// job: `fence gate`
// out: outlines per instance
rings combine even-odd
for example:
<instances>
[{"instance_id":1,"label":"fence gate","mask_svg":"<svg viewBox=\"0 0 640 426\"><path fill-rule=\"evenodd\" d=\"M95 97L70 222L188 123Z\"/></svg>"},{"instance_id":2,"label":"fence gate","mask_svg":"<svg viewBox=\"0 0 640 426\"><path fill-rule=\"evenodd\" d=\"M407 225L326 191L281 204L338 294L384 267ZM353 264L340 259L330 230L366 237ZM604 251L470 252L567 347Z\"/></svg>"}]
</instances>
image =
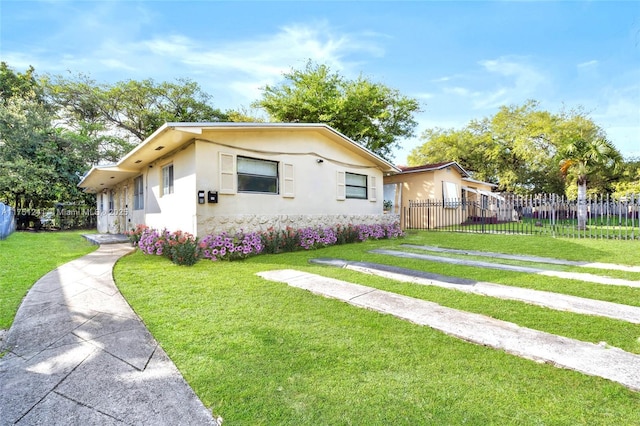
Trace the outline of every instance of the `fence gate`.
<instances>
[{"instance_id":1,"label":"fence gate","mask_svg":"<svg viewBox=\"0 0 640 426\"><path fill-rule=\"evenodd\" d=\"M637 193L614 199L611 195L589 196L582 205L563 196L548 194L531 196L505 195L492 194L489 196L483 195L480 199L410 200L408 207L404 207L402 213L402 224L404 229L419 229L464 232L491 233L543 234L560 237L621 239L640 239L640 199ZM578 220L580 208L586 212L586 220L582 223Z\"/></svg>"}]
</instances>

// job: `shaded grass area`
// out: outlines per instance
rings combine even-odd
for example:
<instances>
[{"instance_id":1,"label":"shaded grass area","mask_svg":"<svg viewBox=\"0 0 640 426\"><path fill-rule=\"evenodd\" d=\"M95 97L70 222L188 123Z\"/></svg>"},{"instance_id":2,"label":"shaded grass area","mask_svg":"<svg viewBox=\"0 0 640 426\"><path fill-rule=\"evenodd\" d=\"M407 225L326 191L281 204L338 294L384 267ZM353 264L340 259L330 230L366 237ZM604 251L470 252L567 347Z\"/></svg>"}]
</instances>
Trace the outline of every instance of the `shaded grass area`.
<instances>
[{"instance_id":1,"label":"shaded grass area","mask_svg":"<svg viewBox=\"0 0 640 426\"><path fill-rule=\"evenodd\" d=\"M540 236L488 234L477 234L442 232L431 232L409 231L412 245L417 241L426 244L450 248L489 251L512 254L524 254L568 260L613 263L631 265L640 265L639 242L631 240L614 240L563 238L556 238Z\"/></svg>"},{"instance_id":2,"label":"shaded grass area","mask_svg":"<svg viewBox=\"0 0 640 426\"><path fill-rule=\"evenodd\" d=\"M438 231L468 233L484 233L538 236L564 238L587 238L613 240L638 240L640 236L640 230L637 219L625 218L611 217L607 219L603 218L587 220L587 229L578 229L578 221L569 219L552 221L548 219L532 218L524 218L519 222L508 222L492 223L490 218L485 218L485 223L479 222L471 222L438 228Z\"/></svg>"},{"instance_id":3,"label":"shaded grass area","mask_svg":"<svg viewBox=\"0 0 640 426\"><path fill-rule=\"evenodd\" d=\"M88 231L71 231L69 232L16 232L0 242L0 329L8 329L12 323L21 301L35 282L45 274L61 265L91 252L98 247L87 242L81 235Z\"/></svg>"},{"instance_id":4,"label":"shaded grass area","mask_svg":"<svg viewBox=\"0 0 640 426\"><path fill-rule=\"evenodd\" d=\"M293 268L427 299L449 306L482 313L530 327L593 342L603 341L638 353L639 327L617 321L562 312L443 289L404 284L347 270L307 264L312 257L334 257L365 261L383 260L367 252L374 248L395 248L404 243L537 255L554 256L552 246L563 241L530 236L513 251L514 240L493 242L486 236L465 236L466 244L443 233L415 233L404 239L338 246L315 251L259 256L240 262L201 262L190 268L176 266L164 259L135 253L118 261L114 274L121 291L183 373L200 398L230 425L419 424L637 424L640 395L609 381L525 360L488 348L467 343L434 330L256 277L255 272L273 269ZM571 254L574 260L607 261L618 259L608 240L595 249L579 240ZM470 268L463 273L484 281L508 280L526 287L528 275ZM437 271L452 265L410 262L414 268ZM636 289L605 287L618 292L620 298L637 298ZM592 293L591 285L572 283L577 293ZM627 242L626 251L637 248L637 243ZM448 270L448 275L460 275L458 267ZM385 258L388 265L406 260ZM554 279L554 284L564 284L566 280ZM541 250L538 245L546 245L550 250Z\"/></svg>"}]
</instances>

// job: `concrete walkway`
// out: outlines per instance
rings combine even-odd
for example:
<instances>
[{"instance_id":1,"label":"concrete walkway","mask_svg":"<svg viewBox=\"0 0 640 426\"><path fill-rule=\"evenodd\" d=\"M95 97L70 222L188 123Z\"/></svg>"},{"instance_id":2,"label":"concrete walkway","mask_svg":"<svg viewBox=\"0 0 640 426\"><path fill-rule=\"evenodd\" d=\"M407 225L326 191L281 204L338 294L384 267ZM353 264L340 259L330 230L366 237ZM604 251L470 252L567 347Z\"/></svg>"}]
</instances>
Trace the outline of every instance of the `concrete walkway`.
<instances>
[{"instance_id":1,"label":"concrete walkway","mask_svg":"<svg viewBox=\"0 0 640 426\"><path fill-rule=\"evenodd\" d=\"M32 288L22 303L12 326L5 337L1 350L7 353L0 360L0 425L218 425L218 420L213 418L185 381L180 373L115 287L111 271L117 259L133 250L129 243L103 245L94 252L64 265L42 277Z\"/></svg>"},{"instance_id":2,"label":"concrete walkway","mask_svg":"<svg viewBox=\"0 0 640 426\"><path fill-rule=\"evenodd\" d=\"M474 256L495 258L522 261L537 263L543 263L559 265L610 270L614 270L640 273L640 266L634 266L615 264L597 262L575 261L528 255L518 255L472 250L451 249L433 246L406 244L401 244L400 247L405 247L435 252Z\"/></svg>"},{"instance_id":3,"label":"concrete walkway","mask_svg":"<svg viewBox=\"0 0 640 426\"><path fill-rule=\"evenodd\" d=\"M580 341L519 326L515 324L481 315L444 307L435 303L330 278L294 270L276 270L257 273L263 278L307 290L320 295L341 300L353 305L392 315L418 324L427 326L467 341L499 349L521 357L549 363L559 367L575 370L588 375L597 376L617 382L635 391L640 391L640 356L615 348Z\"/></svg>"},{"instance_id":4,"label":"concrete walkway","mask_svg":"<svg viewBox=\"0 0 640 426\"><path fill-rule=\"evenodd\" d=\"M632 287L640 287L640 281L636 281L607 277L587 273L558 271L532 267L522 266L455 258L413 253L394 250L380 249L375 249L370 251L372 253L383 254L398 257L459 265L494 269L555 277L566 279L577 280L599 284Z\"/></svg>"},{"instance_id":5,"label":"concrete walkway","mask_svg":"<svg viewBox=\"0 0 640 426\"><path fill-rule=\"evenodd\" d=\"M640 324L640 307L550 292L486 282L481 282L392 266L367 262L347 261L340 259L316 258L318 259L310 259L310 263L334 266L383 277L402 282L406 282L414 284L436 286L459 291L492 297L519 301L556 310L611 318L636 324Z\"/></svg>"}]
</instances>

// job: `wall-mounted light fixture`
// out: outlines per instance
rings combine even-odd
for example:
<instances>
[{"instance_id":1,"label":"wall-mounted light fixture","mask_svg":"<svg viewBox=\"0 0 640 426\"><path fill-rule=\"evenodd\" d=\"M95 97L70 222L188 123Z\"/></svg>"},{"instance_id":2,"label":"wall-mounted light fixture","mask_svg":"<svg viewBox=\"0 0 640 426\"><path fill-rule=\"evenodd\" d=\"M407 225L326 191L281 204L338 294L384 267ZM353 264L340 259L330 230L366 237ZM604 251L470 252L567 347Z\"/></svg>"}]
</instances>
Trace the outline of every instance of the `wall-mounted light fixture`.
<instances>
[{"instance_id":1,"label":"wall-mounted light fixture","mask_svg":"<svg viewBox=\"0 0 640 426\"><path fill-rule=\"evenodd\" d=\"M318 159L315 161L319 164L323 163L324 160L322 159Z\"/></svg>"},{"instance_id":2,"label":"wall-mounted light fixture","mask_svg":"<svg viewBox=\"0 0 640 426\"><path fill-rule=\"evenodd\" d=\"M198 204L204 204L205 202L205 192L204 190L200 190L197 192L198 200Z\"/></svg>"}]
</instances>

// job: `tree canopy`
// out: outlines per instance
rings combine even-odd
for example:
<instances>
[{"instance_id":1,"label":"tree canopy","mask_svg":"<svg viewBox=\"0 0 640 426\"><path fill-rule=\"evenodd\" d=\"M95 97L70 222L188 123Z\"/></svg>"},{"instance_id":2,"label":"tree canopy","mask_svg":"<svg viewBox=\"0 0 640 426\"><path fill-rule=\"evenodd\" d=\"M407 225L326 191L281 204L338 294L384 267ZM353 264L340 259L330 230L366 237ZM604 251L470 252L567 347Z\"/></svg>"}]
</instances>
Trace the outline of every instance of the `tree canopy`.
<instances>
[{"instance_id":1,"label":"tree canopy","mask_svg":"<svg viewBox=\"0 0 640 426\"><path fill-rule=\"evenodd\" d=\"M85 167L85 146L62 129L55 127L55 109L44 100L42 87L34 77L32 67L24 74L16 73L3 63L2 67L2 97L0 101L0 162L2 169L0 176L0 198L14 206L23 206L40 207L56 200L82 197L75 185L78 181L77 173L83 172Z\"/></svg>"},{"instance_id":2,"label":"tree canopy","mask_svg":"<svg viewBox=\"0 0 640 426\"><path fill-rule=\"evenodd\" d=\"M284 75L284 81L277 86L264 86L262 97L254 103L254 107L260 107L267 111L273 121L284 122L326 123L368 149L386 159L391 159L393 148L398 147L402 138L413 136L416 125L413 114L419 111L419 103L414 99L402 95L399 91L361 76L354 80L348 80L336 73L331 72L328 66L308 62L303 70L294 70Z\"/></svg>"},{"instance_id":3,"label":"tree canopy","mask_svg":"<svg viewBox=\"0 0 640 426\"><path fill-rule=\"evenodd\" d=\"M466 169L473 173L474 178L497 184L501 190L517 193L565 193L568 183L575 183L572 174L566 175L568 168L563 169L560 164L570 156L567 147L578 138L606 141L611 156L620 158L620 155L606 138L603 131L581 110L566 111L556 114L541 110L537 101L530 100L521 105L504 106L492 117L472 121L462 129L428 129L420 136L424 143L412 151L408 158L410 166L447 161L457 161ZM615 176L613 168L599 167L594 166L589 172L593 190L610 193Z\"/></svg>"},{"instance_id":4,"label":"tree canopy","mask_svg":"<svg viewBox=\"0 0 640 426\"><path fill-rule=\"evenodd\" d=\"M59 201L89 201L76 187L81 176L94 165L115 162L165 122L262 121L257 110L237 109L223 112L212 105L212 97L201 89L197 83L187 79L157 83L150 79L139 81L128 80L110 84L99 83L86 76L37 76L33 66L21 73L0 62L0 201L17 206L47 206ZM558 193L575 191L578 182L588 182L590 190L603 193L639 191L640 163L637 159L621 163L619 154L602 129L580 110L563 111L556 114L541 110L538 102L531 100L519 106L502 106L494 116L471 121L462 129L427 129L421 136L423 144L411 152L408 161L414 165L456 160L476 178L498 184L501 190L523 193L553 192ZM390 160L392 151L403 139L413 135L416 124L413 114L419 111L418 102L386 86L362 77L350 81L325 66L308 62L305 68L285 74L282 84L264 87L262 97L251 106L267 112L272 120L284 122L314 122L326 123L380 156ZM596 161L594 152L605 154L601 160ZM615 164L622 164L619 168L607 167Z\"/></svg>"},{"instance_id":5,"label":"tree canopy","mask_svg":"<svg viewBox=\"0 0 640 426\"><path fill-rule=\"evenodd\" d=\"M202 91L196 83L186 79L157 84L152 80L118 82L112 85L100 84L83 75L67 78L61 76L36 78L35 71L31 66L25 73L14 72L4 61L0 66L0 162L2 169L0 176L0 198L17 207L21 206L42 207L61 201L88 201L76 186L81 176L94 165L115 162L164 123L172 121L227 121L229 116L210 105L211 96Z\"/></svg>"},{"instance_id":6,"label":"tree canopy","mask_svg":"<svg viewBox=\"0 0 640 426\"><path fill-rule=\"evenodd\" d=\"M58 77L47 79L47 89L52 102L61 108L66 114L70 122L89 124L93 126L100 126L104 129L118 129L124 137L135 143L142 141L166 122L209 122L228 121L228 115L211 106L211 96L203 91L196 82L186 79L179 79L175 82L167 82L157 83L150 79L139 81L131 80L118 82L112 85L99 84L84 75L71 78Z\"/></svg>"}]
</instances>

